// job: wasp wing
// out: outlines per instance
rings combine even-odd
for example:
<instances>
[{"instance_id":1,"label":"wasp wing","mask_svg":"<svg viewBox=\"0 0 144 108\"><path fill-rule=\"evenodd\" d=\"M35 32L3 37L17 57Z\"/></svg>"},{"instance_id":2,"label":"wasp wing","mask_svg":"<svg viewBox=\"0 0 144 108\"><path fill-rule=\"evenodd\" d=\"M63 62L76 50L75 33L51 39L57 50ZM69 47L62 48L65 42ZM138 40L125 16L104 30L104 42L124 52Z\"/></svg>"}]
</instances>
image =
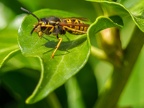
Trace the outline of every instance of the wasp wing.
<instances>
[{"instance_id":1,"label":"wasp wing","mask_svg":"<svg viewBox=\"0 0 144 108\"><path fill-rule=\"evenodd\" d=\"M61 25L61 26L89 26L89 24L83 23L89 20L87 18L83 18L83 17L66 17L66 18L60 18L61 22L59 22L59 25ZM83 21L84 21L84 22Z\"/></svg>"},{"instance_id":2,"label":"wasp wing","mask_svg":"<svg viewBox=\"0 0 144 108\"><path fill-rule=\"evenodd\" d=\"M86 21L90 21L86 18L82 17L68 17L66 18L61 18L61 20L67 20L68 19L73 20L77 20Z\"/></svg>"},{"instance_id":3,"label":"wasp wing","mask_svg":"<svg viewBox=\"0 0 144 108\"><path fill-rule=\"evenodd\" d=\"M84 26L88 27L90 25L88 24L81 24L83 23L79 24L72 24L74 23L68 24L69 23L60 22L59 25L64 26Z\"/></svg>"}]
</instances>

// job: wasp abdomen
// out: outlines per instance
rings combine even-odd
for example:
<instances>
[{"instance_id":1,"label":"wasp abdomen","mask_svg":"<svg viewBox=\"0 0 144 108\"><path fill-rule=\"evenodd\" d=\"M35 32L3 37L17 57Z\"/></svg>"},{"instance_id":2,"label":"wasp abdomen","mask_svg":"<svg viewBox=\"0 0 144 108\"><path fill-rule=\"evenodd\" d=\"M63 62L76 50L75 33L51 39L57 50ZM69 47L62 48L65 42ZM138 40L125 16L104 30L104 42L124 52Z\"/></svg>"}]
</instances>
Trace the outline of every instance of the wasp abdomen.
<instances>
[{"instance_id":1,"label":"wasp abdomen","mask_svg":"<svg viewBox=\"0 0 144 108\"><path fill-rule=\"evenodd\" d=\"M76 18L66 18L61 20L63 21L61 22L64 22L66 27L65 28L66 31L72 34L78 35L83 34L85 34L88 28L88 25L83 23L82 21Z\"/></svg>"}]
</instances>

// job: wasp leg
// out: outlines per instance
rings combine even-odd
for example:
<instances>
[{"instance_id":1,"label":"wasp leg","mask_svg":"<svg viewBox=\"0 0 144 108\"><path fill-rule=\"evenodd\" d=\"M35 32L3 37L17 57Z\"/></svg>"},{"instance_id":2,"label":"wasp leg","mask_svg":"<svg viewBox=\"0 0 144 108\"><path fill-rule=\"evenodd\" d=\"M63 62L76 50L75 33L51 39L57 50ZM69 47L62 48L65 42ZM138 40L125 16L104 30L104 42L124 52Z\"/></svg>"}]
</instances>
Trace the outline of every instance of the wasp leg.
<instances>
[{"instance_id":1,"label":"wasp leg","mask_svg":"<svg viewBox=\"0 0 144 108\"><path fill-rule=\"evenodd\" d=\"M42 38L43 37L43 33L47 34L46 33L46 31L50 28L51 28L49 32L53 31L54 27L51 25L41 25L41 27L46 27L46 29L44 31L38 30L39 31L38 33L36 29L35 31L35 27L31 32L32 35L33 31L37 32L39 37Z\"/></svg>"},{"instance_id":2,"label":"wasp leg","mask_svg":"<svg viewBox=\"0 0 144 108\"><path fill-rule=\"evenodd\" d=\"M44 27L47 27L45 31L49 28L51 28L49 32L53 32L54 28L54 26L52 25L44 25Z\"/></svg>"},{"instance_id":3,"label":"wasp leg","mask_svg":"<svg viewBox=\"0 0 144 108\"><path fill-rule=\"evenodd\" d=\"M63 26L64 29L67 29L72 31L81 33L85 34L87 32L85 31L77 30L73 28L71 28L67 26Z\"/></svg>"},{"instance_id":4,"label":"wasp leg","mask_svg":"<svg viewBox=\"0 0 144 108\"><path fill-rule=\"evenodd\" d=\"M38 32L38 35L41 39L43 36L43 32L39 31L41 32Z\"/></svg>"},{"instance_id":5,"label":"wasp leg","mask_svg":"<svg viewBox=\"0 0 144 108\"><path fill-rule=\"evenodd\" d=\"M52 26L49 32L53 32L54 30L54 26Z\"/></svg>"},{"instance_id":6,"label":"wasp leg","mask_svg":"<svg viewBox=\"0 0 144 108\"><path fill-rule=\"evenodd\" d=\"M51 32L49 33L53 32L54 28L54 26L52 25L41 25L41 27L46 27L46 28L43 32L45 33L50 27L51 29L47 32Z\"/></svg>"},{"instance_id":7,"label":"wasp leg","mask_svg":"<svg viewBox=\"0 0 144 108\"><path fill-rule=\"evenodd\" d=\"M62 38L59 38L57 34L57 38L59 41L56 46L56 47L51 56L51 58L54 58L54 56L61 43L62 42Z\"/></svg>"}]
</instances>

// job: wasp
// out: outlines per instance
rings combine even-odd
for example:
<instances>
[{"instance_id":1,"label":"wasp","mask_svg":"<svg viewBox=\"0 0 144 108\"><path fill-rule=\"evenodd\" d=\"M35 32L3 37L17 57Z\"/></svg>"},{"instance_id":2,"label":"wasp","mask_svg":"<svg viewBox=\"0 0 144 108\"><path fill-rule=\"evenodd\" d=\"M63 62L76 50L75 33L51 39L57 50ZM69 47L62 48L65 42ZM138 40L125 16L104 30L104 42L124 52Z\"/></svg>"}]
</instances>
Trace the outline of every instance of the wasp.
<instances>
[{"instance_id":1,"label":"wasp","mask_svg":"<svg viewBox=\"0 0 144 108\"><path fill-rule=\"evenodd\" d=\"M58 40L58 42L55 49L52 54L51 57L54 58L54 56L60 45L62 41L62 38L59 37L59 35L63 35L67 33L65 32L69 32L71 34L77 35L86 34L87 30L89 26L89 24L86 24L82 21L86 21L88 19L84 18L73 17L67 18L61 18L54 16L52 16L44 18L39 18L34 14L28 10L24 8L21 7L21 11L22 10L27 13L31 15L37 19L38 23L34 25L33 29L31 31L31 36L33 32L36 32L37 33L39 37L43 37L43 34L48 35L53 34Z\"/></svg>"}]
</instances>

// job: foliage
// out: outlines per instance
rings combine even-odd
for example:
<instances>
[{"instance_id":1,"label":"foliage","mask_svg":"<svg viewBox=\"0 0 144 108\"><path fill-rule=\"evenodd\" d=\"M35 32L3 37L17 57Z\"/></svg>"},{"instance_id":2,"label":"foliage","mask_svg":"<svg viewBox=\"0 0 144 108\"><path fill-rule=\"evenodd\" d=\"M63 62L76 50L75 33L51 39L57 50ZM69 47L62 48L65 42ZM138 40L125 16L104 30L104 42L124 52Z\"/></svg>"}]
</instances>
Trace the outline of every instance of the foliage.
<instances>
[{"instance_id":1,"label":"foliage","mask_svg":"<svg viewBox=\"0 0 144 108\"><path fill-rule=\"evenodd\" d=\"M61 107L66 108L81 108L90 107L103 108L128 107L134 107L138 108L144 106L143 78L143 57L144 29L144 16L143 18L144 9L143 5L144 1L140 0L119 0L115 1L109 0L90 0L86 1L82 0L72 0L74 1L66 0L61 1L59 0L49 0L51 1L42 0L32 1L26 0L13 1L13 4L8 0L7 1L1 0L0 3L0 10L1 14L0 19L1 24L0 28L0 98L2 101L0 108L18 108L22 107L27 108L37 108L41 107L46 108L48 107L53 108L57 108ZM31 11L40 18L49 16L66 17L83 17L89 19L88 23L90 24L87 34L76 36L67 32L62 38L62 43L55 55L54 60L50 57L58 41L55 36L52 35L39 38L36 33L30 34L34 24L38 22L33 16L25 14L20 8L22 6Z\"/></svg>"}]
</instances>

